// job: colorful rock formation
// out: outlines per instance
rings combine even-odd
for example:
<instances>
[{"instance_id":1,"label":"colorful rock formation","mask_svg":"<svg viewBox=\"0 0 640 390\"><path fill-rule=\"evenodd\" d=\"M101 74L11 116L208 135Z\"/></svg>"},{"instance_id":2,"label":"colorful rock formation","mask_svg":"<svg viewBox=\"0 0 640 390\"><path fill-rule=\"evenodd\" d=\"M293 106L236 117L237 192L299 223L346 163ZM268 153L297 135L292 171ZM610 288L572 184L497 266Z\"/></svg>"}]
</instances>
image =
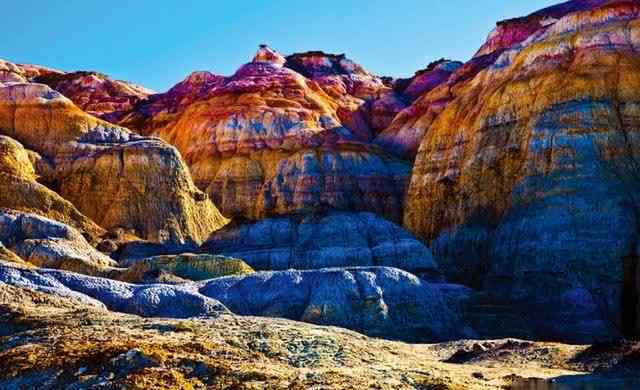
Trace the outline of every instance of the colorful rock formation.
<instances>
[{"instance_id":1,"label":"colorful rock formation","mask_svg":"<svg viewBox=\"0 0 640 390\"><path fill-rule=\"evenodd\" d=\"M388 156L378 148L370 144L344 127L339 112L342 104L327 92L327 88L289 68L296 60L315 70L300 57L289 57L283 67L283 57L267 47L261 47L253 62L243 65L232 77L222 78L206 73L194 74L165 94L155 96L140 105L120 122L146 134L159 136L179 149L190 167L197 185L208 193L225 215L256 219L271 215L279 215L325 208L348 210L371 210L394 220L399 221L409 165ZM353 70L353 78L365 77L355 64L340 58L341 69ZM371 87L354 87L353 93L366 95ZM313 75L323 74L324 68L319 68Z\"/></svg>"},{"instance_id":2,"label":"colorful rock formation","mask_svg":"<svg viewBox=\"0 0 640 390\"><path fill-rule=\"evenodd\" d=\"M103 74L96 72L88 72L82 71L62 74L51 73L33 78L33 82L46 84L72 101L80 108L88 113L107 120L116 121L122 114L131 110L133 106L155 92L142 87L122 81L114 80Z\"/></svg>"},{"instance_id":3,"label":"colorful rock formation","mask_svg":"<svg viewBox=\"0 0 640 390\"><path fill-rule=\"evenodd\" d=\"M368 335L404 340L423 341L445 340L474 336L473 330L467 327L449 298L436 287L406 272L391 268L342 268L305 271L262 272L246 276L232 276L204 282L200 285L200 292L221 302L236 314L286 318L323 325L330 325L353 329Z\"/></svg>"},{"instance_id":4,"label":"colorful rock formation","mask_svg":"<svg viewBox=\"0 0 640 390\"><path fill-rule=\"evenodd\" d=\"M384 266L402 269L430 280L440 280L441 273L428 248L400 227L371 213L333 213L295 218L291 217L283 217L267 219L251 224L229 226L216 233L202 246L201 250L211 253L221 254L242 259L257 270L317 269L332 267L371 266Z\"/></svg>"},{"instance_id":5,"label":"colorful rock formation","mask_svg":"<svg viewBox=\"0 0 640 390\"><path fill-rule=\"evenodd\" d=\"M487 324L486 319L498 313L519 313L513 317L503 315L498 326L485 332L580 341L610 337L623 333L628 325L623 320L633 308L622 300L625 262L638 262L638 190L637 163L640 152L638 102L639 87L640 3L622 1L572 1L537 13L527 18L501 23L477 57L456 72L448 82L421 97L414 105L414 115L404 126L424 128L424 135L417 157L405 207L404 223L413 233L430 242L443 271L452 280L485 289L486 295L477 299L474 315L480 316L477 323ZM447 101L437 111L425 103Z\"/></svg>"},{"instance_id":6,"label":"colorful rock formation","mask_svg":"<svg viewBox=\"0 0 640 390\"><path fill-rule=\"evenodd\" d=\"M399 105L400 110L394 109L389 111L388 119L379 128L383 131L375 138L375 143L398 156L408 159L414 159L425 131L425 127L407 125L408 119L414 117L416 112L424 109L421 104L414 104L405 109L406 103L404 107ZM442 59L431 64L425 69L417 72L411 79L403 80L397 80L394 84L394 89L399 97L404 102L413 102L449 80L454 73L461 68L462 63ZM429 101L428 108L435 116L443 102L434 99ZM385 103L385 98L373 103L373 107Z\"/></svg>"},{"instance_id":7,"label":"colorful rock formation","mask_svg":"<svg viewBox=\"0 0 640 390\"><path fill-rule=\"evenodd\" d=\"M43 185L37 182L37 176L31 160L37 161L41 158L34 152L26 150L20 143L8 137L0 135L0 207L8 209L31 213L56 220L69 225L79 230L91 241L97 241L99 236L104 235L104 230L80 212L71 203Z\"/></svg>"},{"instance_id":8,"label":"colorful rock formation","mask_svg":"<svg viewBox=\"0 0 640 390\"><path fill-rule=\"evenodd\" d=\"M156 139L149 139L132 134L127 130L89 116L60 94L41 84L25 83L10 83L0 86L0 133L19 141L26 147L40 154L41 180L73 204L84 214L106 229L121 228L131 229L142 237L157 241L199 242L207 238L211 232L227 223L208 198L193 185L186 166L175 149Z\"/></svg>"}]
</instances>

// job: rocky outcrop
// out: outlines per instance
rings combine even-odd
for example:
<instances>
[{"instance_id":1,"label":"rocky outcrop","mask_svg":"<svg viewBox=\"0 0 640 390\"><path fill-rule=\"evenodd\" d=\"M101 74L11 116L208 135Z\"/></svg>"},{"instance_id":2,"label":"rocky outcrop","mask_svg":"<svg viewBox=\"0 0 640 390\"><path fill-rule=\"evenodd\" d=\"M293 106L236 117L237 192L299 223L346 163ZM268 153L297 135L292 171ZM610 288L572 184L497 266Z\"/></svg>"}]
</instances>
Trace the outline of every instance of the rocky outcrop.
<instances>
[{"instance_id":1,"label":"rocky outcrop","mask_svg":"<svg viewBox=\"0 0 640 390\"><path fill-rule=\"evenodd\" d=\"M176 146L185 158L199 188L205 190L226 216L236 216L255 220L269 216L325 208L374 211L398 222L410 165L385 154L381 149L366 142L369 137L361 137L345 127L339 113L342 104L314 79L310 79L291 69L292 58L283 66L282 57L269 48L261 47L253 62L244 65L231 77L222 78L206 73L195 74L165 94L156 96L141 104L120 122L146 134L153 134ZM340 60L344 67L355 66ZM362 86L362 95L369 88Z\"/></svg>"},{"instance_id":2,"label":"rocky outcrop","mask_svg":"<svg viewBox=\"0 0 640 390\"><path fill-rule=\"evenodd\" d=\"M380 126L381 132L377 136L374 142L394 154L407 159L413 159L417 152L424 133L424 127L407 125L408 119L413 117L416 111L422 111L422 104L414 104L405 109L406 103L388 111L387 119ZM462 63L455 61L446 60L442 59L431 64L425 69L417 72L411 79L397 80L394 84L394 89L402 101L411 103L449 80L454 73L461 68ZM428 108L435 115L445 102L434 99L429 101ZM373 103L373 108L386 101L384 98Z\"/></svg>"},{"instance_id":3,"label":"rocky outcrop","mask_svg":"<svg viewBox=\"0 0 640 390\"><path fill-rule=\"evenodd\" d=\"M49 219L31 214L6 211L0 213L0 241L26 262L39 267L61 269L91 275L109 275L117 265L114 261L91 246L79 232L71 227Z\"/></svg>"},{"instance_id":4,"label":"rocky outcrop","mask_svg":"<svg viewBox=\"0 0 640 390\"><path fill-rule=\"evenodd\" d=\"M342 268L313 271L297 271L263 272L245 276L235 276L211 280L200 285L200 292L221 302L236 314L286 318L323 325L333 325L355 330L366 334L380 337L419 341L445 340L473 336L473 331L465 325L447 298L438 288L406 272L391 268Z\"/></svg>"},{"instance_id":5,"label":"rocky outcrop","mask_svg":"<svg viewBox=\"0 0 640 390\"><path fill-rule=\"evenodd\" d=\"M443 270L452 280L485 289L486 295L476 299L478 322L488 324L487 318L501 318L492 333L582 341L618 336L624 327L623 287L625 258L637 257L638 223L638 198L637 162L640 154L638 107L640 76L636 66L640 44L640 5L630 1L572 1L537 13L530 17L502 24L476 58L457 71L447 83L422 96L414 105L416 116L405 126L422 128L425 134L417 157L405 207L404 223L411 232L428 241ZM508 32L530 22L538 26L533 34ZM423 103L447 100L436 116ZM515 319L503 313L520 313Z\"/></svg>"},{"instance_id":6,"label":"rocky outcrop","mask_svg":"<svg viewBox=\"0 0 640 390\"><path fill-rule=\"evenodd\" d=\"M266 272L240 276L230 276L197 283L189 283L173 286L162 284L138 285L55 270L32 270L0 262L0 282L60 296L86 297L86 301L103 303L109 310L136 314L148 317L161 317L180 318L217 315L226 311L225 305L236 314L281 317L324 325L334 325L356 330L370 335L407 340L433 341L473 336L473 331L465 325L451 300L436 285L432 285L406 272L391 268L328 269L317 271L294 271Z\"/></svg>"},{"instance_id":7,"label":"rocky outcrop","mask_svg":"<svg viewBox=\"0 0 640 390\"><path fill-rule=\"evenodd\" d=\"M112 121L117 120L122 114L131 110L134 105L151 95L153 91L124 81L114 80L101 73L81 71L61 74L52 73L43 75L33 78L33 82L46 84L72 101L77 106L88 113Z\"/></svg>"},{"instance_id":8,"label":"rocky outcrop","mask_svg":"<svg viewBox=\"0 0 640 390\"><path fill-rule=\"evenodd\" d=\"M202 246L201 250L211 253L240 258L257 270L315 269L331 267L376 266L385 266L399 268L431 280L440 280L441 274L428 248L400 227L371 213L333 213L310 216L270 218L253 224L229 226L216 233Z\"/></svg>"},{"instance_id":9,"label":"rocky outcrop","mask_svg":"<svg viewBox=\"0 0 640 390\"><path fill-rule=\"evenodd\" d=\"M0 86L0 132L19 141L26 147L40 154L48 167L42 174L43 181L72 203L84 214L106 229L121 228L132 229L141 237L157 241L203 241L211 232L224 225L226 221L207 197L197 189L191 180L188 170L177 151L159 140L140 137L124 129L99 120L84 113L63 96L41 84L22 83Z\"/></svg>"},{"instance_id":10,"label":"rocky outcrop","mask_svg":"<svg viewBox=\"0 0 640 390\"><path fill-rule=\"evenodd\" d=\"M27 150L18 142L8 137L0 135L0 207L36 214L62 222L76 228L91 241L97 241L99 236L104 235L104 230L80 212L71 203L43 185L37 182L37 176L32 160L37 164L41 157L33 152ZM46 166L47 162L41 162Z\"/></svg>"},{"instance_id":11,"label":"rocky outcrop","mask_svg":"<svg viewBox=\"0 0 640 390\"><path fill-rule=\"evenodd\" d=\"M192 288L181 286L172 286L159 284L143 285L138 285L107 279L82 275L63 271L41 269L37 270L27 269L7 263L0 262L0 281L13 286L29 289L63 297L70 297L84 301L98 307L105 307L113 311L135 314L147 317L159 317L186 318L204 316L217 316L228 311L221 303L200 294Z\"/></svg>"},{"instance_id":12,"label":"rocky outcrop","mask_svg":"<svg viewBox=\"0 0 640 390\"><path fill-rule=\"evenodd\" d=\"M190 280L198 281L232 275L242 275L254 272L252 268L243 261L238 259L222 256L199 254L187 254L160 256L134 261L121 261L120 265L128 265L129 267L124 273L118 276L118 280L133 283L151 283L159 280L164 283L168 281L179 282Z\"/></svg>"}]
</instances>

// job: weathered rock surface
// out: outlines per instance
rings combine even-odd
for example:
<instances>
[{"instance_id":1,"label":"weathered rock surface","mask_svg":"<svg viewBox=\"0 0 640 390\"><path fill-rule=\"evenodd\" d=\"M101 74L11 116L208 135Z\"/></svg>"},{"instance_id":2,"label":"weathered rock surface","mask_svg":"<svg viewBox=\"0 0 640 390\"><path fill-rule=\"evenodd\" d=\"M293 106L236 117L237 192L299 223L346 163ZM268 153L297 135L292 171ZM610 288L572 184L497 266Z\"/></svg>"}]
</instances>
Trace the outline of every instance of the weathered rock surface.
<instances>
[{"instance_id":1,"label":"weathered rock surface","mask_svg":"<svg viewBox=\"0 0 640 390\"><path fill-rule=\"evenodd\" d=\"M438 287L401 270L390 268L364 268L328 269L316 271L294 271L264 272L240 276L229 276L196 283L188 283L175 286L163 284L135 285L117 281L54 270L38 270L26 269L0 262L0 282L61 296L85 296L103 303L111 310L154 317L160 316L178 318L212 315L225 311L227 306L236 314L281 317L324 325L334 325L356 330L371 335L408 340L432 341L474 336L473 331L462 321L455 302Z\"/></svg>"},{"instance_id":2,"label":"weathered rock surface","mask_svg":"<svg viewBox=\"0 0 640 390\"><path fill-rule=\"evenodd\" d=\"M147 317L159 317L186 318L204 316L216 316L228 310L219 302L198 293L195 289L188 286L173 286L160 284L142 285L136 285L104 278L94 277L63 271L43 269L36 270L23 268L0 262L0 282L14 286L39 291L58 296L65 297L70 296L96 305L105 307L113 311L135 314Z\"/></svg>"},{"instance_id":3,"label":"weathered rock surface","mask_svg":"<svg viewBox=\"0 0 640 390\"><path fill-rule=\"evenodd\" d=\"M638 103L640 82L638 68L640 40L640 4L634 1L573 1L535 13L532 17L502 23L476 58L455 72L448 82L422 96L414 105L414 117L404 126L424 129L424 136L417 156L405 207L404 221L409 230L429 242L443 270L451 280L484 289L486 294L477 299L475 312L479 333L583 341L628 334L630 304L624 300L625 262L637 262L638 218L638 190L637 163L640 152ZM446 101L437 116L427 103ZM520 25L535 25L521 34Z\"/></svg>"},{"instance_id":4,"label":"weathered rock surface","mask_svg":"<svg viewBox=\"0 0 640 390\"><path fill-rule=\"evenodd\" d=\"M200 285L200 292L221 302L236 314L286 318L323 325L333 325L355 330L368 335L406 340L423 341L445 340L473 336L474 331L466 326L446 295L437 288L411 274L394 268L343 268L303 271L262 272L246 276L232 276L204 282Z\"/></svg>"},{"instance_id":5,"label":"weathered rock surface","mask_svg":"<svg viewBox=\"0 0 640 390\"><path fill-rule=\"evenodd\" d=\"M170 255L153 257L141 260L126 262L120 262L120 265L125 265L130 267L117 279L127 282L134 283L149 283L159 279L164 281L172 279L179 282L187 280L198 281L232 275L242 275L254 272L252 268L243 261L238 259L223 256L200 254L201 255L187 253L180 255Z\"/></svg>"},{"instance_id":6,"label":"weathered rock surface","mask_svg":"<svg viewBox=\"0 0 640 390\"><path fill-rule=\"evenodd\" d=\"M41 84L7 84L0 88L0 132L20 142L26 147L38 153L45 159L49 168L42 174L42 180L77 207L80 211L106 229L119 228L134 229L141 237L157 241L203 241L211 232L224 225L226 221L207 197L197 189L191 180L188 170L177 151L159 140L140 137L124 129L99 120L84 113L63 96Z\"/></svg>"},{"instance_id":7,"label":"weathered rock surface","mask_svg":"<svg viewBox=\"0 0 640 390\"><path fill-rule=\"evenodd\" d=\"M36 214L62 222L76 228L92 241L96 241L100 235L104 234L104 230L84 215L72 204L53 191L36 181L37 177L32 161L40 158L35 153L27 150L18 142L8 137L0 135L0 207Z\"/></svg>"},{"instance_id":8,"label":"weathered rock surface","mask_svg":"<svg viewBox=\"0 0 640 390\"><path fill-rule=\"evenodd\" d=\"M242 259L257 270L315 269L331 267L384 266L399 268L432 280L440 280L441 274L428 248L400 227L371 213L333 212L312 216L270 218L251 224L229 226L216 233L202 246L201 250L211 253L224 255Z\"/></svg>"},{"instance_id":9,"label":"weathered rock surface","mask_svg":"<svg viewBox=\"0 0 640 390\"><path fill-rule=\"evenodd\" d=\"M421 111L422 106L418 104L411 105L405 109L406 105L396 105L397 109L388 110L387 120L381 123L381 131L375 139L375 143L397 155L407 159L414 159L425 131L425 127L407 125L408 118L412 118L417 111ZM462 63L443 59L430 64L426 69L416 72L415 76L407 80L399 80L394 83L394 89L403 102L413 102L449 80L455 72L461 68ZM429 103L429 108L435 116L443 102L433 98ZM373 108L386 101L382 99L374 102Z\"/></svg>"},{"instance_id":10,"label":"weathered rock surface","mask_svg":"<svg viewBox=\"0 0 640 390\"><path fill-rule=\"evenodd\" d=\"M385 154L381 149L368 143L369 136L359 136L345 127L339 113L341 104L319 84L282 64L282 57L270 49L262 47L252 62L241 67L233 76L224 78L201 72L193 75L165 94L155 96L140 104L120 122L146 134L153 134L176 146L189 165L197 185L208 193L225 215L242 217L255 220L268 216L329 207L344 210L369 210L398 221L410 168L408 164Z\"/></svg>"},{"instance_id":11,"label":"weathered rock surface","mask_svg":"<svg viewBox=\"0 0 640 390\"><path fill-rule=\"evenodd\" d=\"M67 270L90 275L108 275L117 266L116 262L92 247L78 231L67 225L37 215L10 211L0 211L0 242L3 243L23 260L35 266Z\"/></svg>"},{"instance_id":12,"label":"weathered rock surface","mask_svg":"<svg viewBox=\"0 0 640 390\"><path fill-rule=\"evenodd\" d=\"M0 283L0 315L4 322L0 330L0 388L70 389L98 387L106 389L139 388L183 389L188 388L264 388L301 390L313 388L350 389L411 389L474 390L504 389L522 382L521 387L530 388L525 378L541 378L529 381L539 385L605 388L635 388L638 384L639 361L637 357L638 344L632 342L593 346L525 342L520 340L470 341L415 345L370 338L340 328L316 326L288 320L224 315L215 318L182 320L152 319L115 313L68 298L62 298Z\"/></svg>"},{"instance_id":13,"label":"weathered rock surface","mask_svg":"<svg viewBox=\"0 0 640 390\"><path fill-rule=\"evenodd\" d=\"M81 71L61 74L52 73L38 76L32 79L33 82L46 84L74 102L74 104L86 112L95 116L112 121L116 120L124 113L131 110L133 106L154 92L147 89L133 84L118 80L113 80L101 73Z\"/></svg>"}]
</instances>

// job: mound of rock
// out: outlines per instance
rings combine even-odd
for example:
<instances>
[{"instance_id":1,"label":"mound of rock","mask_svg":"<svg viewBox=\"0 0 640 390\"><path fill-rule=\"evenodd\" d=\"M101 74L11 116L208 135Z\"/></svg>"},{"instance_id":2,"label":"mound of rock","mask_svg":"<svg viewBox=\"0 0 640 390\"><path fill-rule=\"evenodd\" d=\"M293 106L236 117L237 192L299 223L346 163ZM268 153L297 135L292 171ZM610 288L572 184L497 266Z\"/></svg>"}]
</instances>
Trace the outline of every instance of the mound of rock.
<instances>
[{"instance_id":1,"label":"mound of rock","mask_svg":"<svg viewBox=\"0 0 640 390\"><path fill-rule=\"evenodd\" d=\"M215 316L229 311L219 302L202 295L189 286L173 286L160 284L142 285L136 285L104 278L87 276L63 271L42 269L36 270L23 268L0 262L0 282L14 286L43 292L54 295L79 299L97 306L105 307L112 311L135 314L147 317L160 317L185 318L207 316Z\"/></svg>"},{"instance_id":2,"label":"mound of rock","mask_svg":"<svg viewBox=\"0 0 640 390\"><path fill-rule=\"evenodd\" d=\"M630 333L638 299L629 299L633 272L637 268L638 212L640 138L639 91L640 5L635 1L572 1L535 13L529 17L501 23L476 58L455 72L449 81L421 97L414 106L414 117L403 126L422 128L425 134L417 157L405 206L404 225L419 237L432 243L431 247L450 280L485 289L486 294L476 300L475 316L489 334L583 341L591 341ZM423 103L447 101L436 117Z\"/></svg>"},{"instance_id":3,"label":"mound of rock","mask_svg":"<svg viewBox=\"0 0 640 390\"><path fill-rule=\"evenodd\" d=\"M79 232L70 226L37 215L10 211L0 211L0 241L23 260L35 266L67 270L90 275L109 275L117 265L115 261L93 248Z\"/></svg>"},{"instance_id":4,"label":"mound of rock","mask_svg":"<svg viewBox=\"0 0 640 390\"><path fill-rule=\"evenodd\" d=\"M202 72L194 74L165 94L157 95L140 104L120 122L142 133L159 136L179 149L189 166L198 187L206 191L225 215L254 219L330 207L342 210L369 210L399 222L410 165L392 157L368 142L369 136L362 137L345 127L340 115L341 104L314 80L310 79L282 64L282 57L269 48L261 47L253 62L243 65L232 77L221 77ZM294 60L288 57L287 64Z\"/></svg>"},{"instance_id":5,"label":"mound of rock","mask_svg":"<svg viewBox=\"0 0 640 390\"><path fill-rule=\"evenodd\" d=\"M438 288L406 272L392 268L350 268L297 271L263 272L245 276L233 276L211 280L200 285L200 292L221 302L235 314L287 318L316 324L337 326L355 330L373 336L418 341L446 340L473 336L473 331L466 326L449 297Z\"/></svg>"},{"instance_id":6,"label":"mound of rock","mask_svg":"<svg viewBox=\"0 0 640 390\"><path fill-rule=\"evenodd\" d=\"M371 213L330 212L310 216L269 218L252 224L244 224L229 226L215 233L200 249L206 252L224 255L242 259L257 270L315 269L333 267L374 266L383 266L399 268L432 280L440 280L441 274L428 248L403 229L393 223Z\"/></svg>"},{"instance_id":7,"label":"mound of rock","mask_svg":"<svg viewBox=\"0 0 640 390\"><path fill-rule=\"evenodd\" d=\"M37 161L41 158L36 153L27 150L18 142L8 137L0 135L0 207L36 214L62 222L76 228L92 241L96 241L105 231L84 215L72 204L53 191L36 181L37 177L32 160Z\"/></svg>"},{"instance_id":8,"label":"mound of rock","mask_svg":"<svg viewBox=\"0 0 640 390\"><path fill-rule=\"evenodd\" d=\"M81 71L61 74L51 73L32 78L33 82L46 84L74 102L76 106L88 113L109 120L115 120L123 113L132 109L134 105L151 95L154 92L134 84L118 80L114 80L103 74L95 72Z\"/></svg>"},{"instance_id":9,"label":"mound of rock","mask_svg":"<svg viewBox=\"0 0 640 390\"><path fill-rule=\"evenodd\" d=\"M45 167L39 171L42 181L72 203L85 215L106 229L119 228L132 229L141 237L156 241L200 242L227 222L207 197L197 189L191 180L188 169L175 149L159 140L140 137L123 128L99 120L81 111L69 100L43 84L14 83L0 86L0 133L11 137L42 156L39 165Z\"/></svg>"}]
</instances>

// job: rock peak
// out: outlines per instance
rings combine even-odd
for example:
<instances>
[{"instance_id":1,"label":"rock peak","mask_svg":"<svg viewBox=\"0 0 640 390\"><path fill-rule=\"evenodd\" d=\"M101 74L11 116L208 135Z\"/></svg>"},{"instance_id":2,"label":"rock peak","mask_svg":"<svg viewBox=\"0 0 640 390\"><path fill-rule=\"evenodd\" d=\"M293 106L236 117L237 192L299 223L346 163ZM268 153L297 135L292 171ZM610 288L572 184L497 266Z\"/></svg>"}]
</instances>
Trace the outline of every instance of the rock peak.
<instances>
[{"instance_id":1,"label":"rock peak","mask_svg":"<svg viewBox=\"0 0 640 390\"><path fill-rule=\"evenodd\" d=\"M252 62L265 62L273 64L273 65L282 66L286 63L286 58L276 51L265 44L261 44L255 56L254 57Z\"/></svg>"}]
</instances>

